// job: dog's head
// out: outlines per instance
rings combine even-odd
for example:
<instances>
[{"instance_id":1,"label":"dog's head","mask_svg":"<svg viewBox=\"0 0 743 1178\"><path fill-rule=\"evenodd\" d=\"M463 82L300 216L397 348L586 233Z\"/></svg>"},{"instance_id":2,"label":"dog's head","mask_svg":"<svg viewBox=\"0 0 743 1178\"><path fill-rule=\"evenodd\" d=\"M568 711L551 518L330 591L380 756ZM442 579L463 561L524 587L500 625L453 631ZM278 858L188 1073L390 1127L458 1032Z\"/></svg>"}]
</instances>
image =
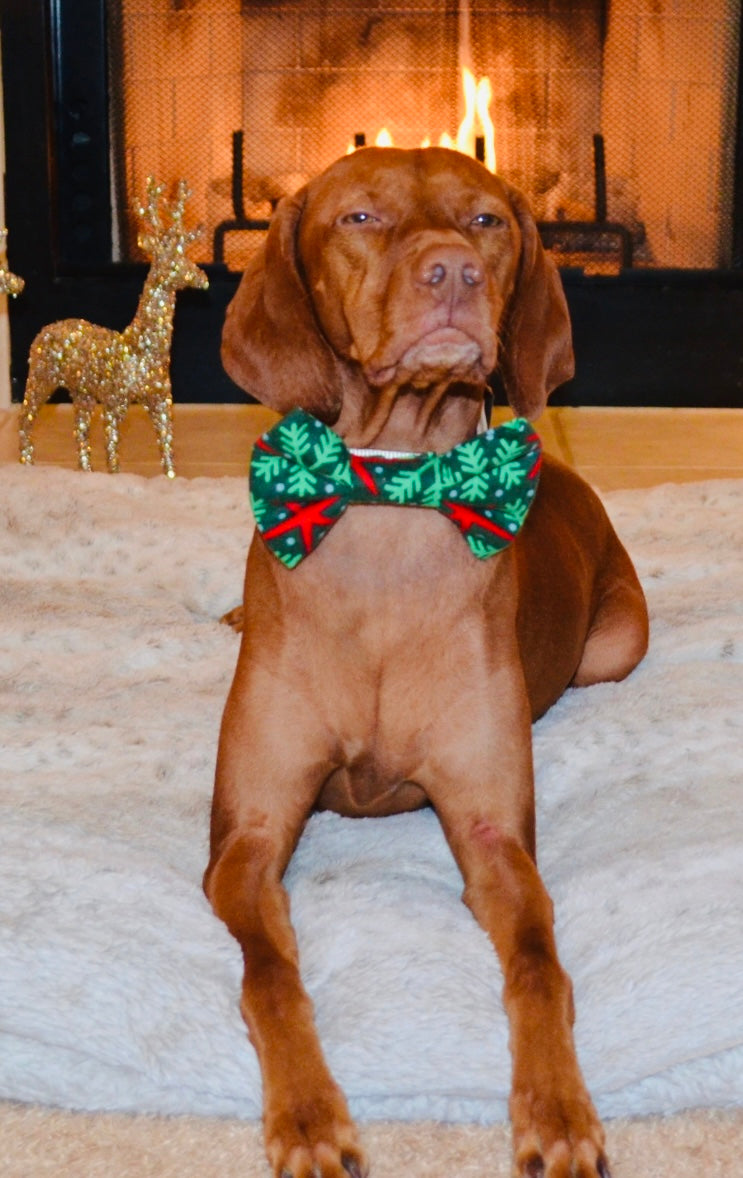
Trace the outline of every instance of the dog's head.
<instances>
[{"instance_id":1,"label":"dog's head","mask_svg":"<svg viewBox=\"0 0 743 1178\"><path fill-rule=\"evenodd\" d=\"M346 395L364 396L389 407L402 392L439 402L447 395L482 399L488 377L497 367L515 413L536 418L551 391L574 373L568 312L558 273L543 248L524 196L468 156L442 148L410 150L370 147L343 158L278 207L262 249L246 271L227 313L221 354L228 374L257 400L284 413L300 405L331 425L339 418Z\"/></svg>"}]
</instances>

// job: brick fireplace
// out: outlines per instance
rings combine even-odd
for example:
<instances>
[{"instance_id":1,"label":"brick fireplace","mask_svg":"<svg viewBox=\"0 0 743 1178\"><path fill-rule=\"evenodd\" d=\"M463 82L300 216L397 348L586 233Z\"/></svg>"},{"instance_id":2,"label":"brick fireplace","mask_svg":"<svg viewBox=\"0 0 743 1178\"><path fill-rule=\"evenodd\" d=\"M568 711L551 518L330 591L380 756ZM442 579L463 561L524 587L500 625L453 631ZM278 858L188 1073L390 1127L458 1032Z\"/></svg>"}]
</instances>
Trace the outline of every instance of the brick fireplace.
<instances>
[{"instance_id":1,"label":"brick fireplace","mask_svg":"<svg viewBox=\"0 0 743 1178\"><path fill-rule=\"evenodd\" d=\"M359 141L373 143L381 131L403 148L448 137L456 146L467 111L463 69L488 90L496 171L526 192L563 274L579 348L579 376L560 394L570 403L743 403L743 357L739 343L743 306L743 149L741 145L740 0L513 0L89 0L7 0L2 27L6 119L9 256L14 269L28 278L26 296L13 307L15 396L21 395L28 341L45 320L111 305L112 314L142 273L132 209L151 173L169 185L185 177L193 190L188 212L207 229L193 257L210 268L211 296L183 295L179 315L210 336L201 344L175 336L174 364L202 374L183 399L240 397L218 370L217 343L223 308L277 201ZM489 128L476 117L461 145L482 155ZM703 389L710 350L724 369ZM700 322L713 332L705 342Z\"/></svg>"}]
</instances>

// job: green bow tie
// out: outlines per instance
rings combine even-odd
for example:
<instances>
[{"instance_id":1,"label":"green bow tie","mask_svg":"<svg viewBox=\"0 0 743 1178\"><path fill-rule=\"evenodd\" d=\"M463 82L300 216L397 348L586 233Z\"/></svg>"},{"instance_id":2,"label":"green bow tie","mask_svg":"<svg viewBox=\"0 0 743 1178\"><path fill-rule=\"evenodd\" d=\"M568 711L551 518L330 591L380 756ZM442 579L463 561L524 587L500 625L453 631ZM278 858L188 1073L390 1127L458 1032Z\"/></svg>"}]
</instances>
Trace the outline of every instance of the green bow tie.
<instances>
[{"instance_id":1,"label":"green bow tie","mask_svg":"<svg viewBox=\"0 0 743 1178\"><path fill-rule=\"evenodd\" d=\"M535 495L541 461L541 442L528 421L520 418L491 429L441 455L430 452L412 455L348 449L338 434L301 409L292 412L256 442L250 469L250 496L257 528L272 553L290 569L313 551L350 504L383 504L436 508L460 529L474 555L484 560L505 548L521 528Z\"/></svg>"}]
</instances>

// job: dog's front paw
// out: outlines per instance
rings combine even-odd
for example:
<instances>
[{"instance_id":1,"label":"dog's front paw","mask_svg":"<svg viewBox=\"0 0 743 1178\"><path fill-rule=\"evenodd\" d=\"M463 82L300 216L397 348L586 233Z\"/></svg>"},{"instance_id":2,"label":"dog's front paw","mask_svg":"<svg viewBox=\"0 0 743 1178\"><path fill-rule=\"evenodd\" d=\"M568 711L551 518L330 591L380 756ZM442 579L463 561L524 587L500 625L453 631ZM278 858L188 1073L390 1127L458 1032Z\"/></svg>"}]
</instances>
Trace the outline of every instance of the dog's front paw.
<instances>
[{"instance_id":1,"label":"dog's front paw","mask_svg":"<svg viewBox=\"0 0 743 1178\"><path fill-rule=\"evenodd\" d=\"M344 1099L339 1092L333 1091L312 1097L283 1111L265 1115L266 1149L276 1178L366 1178L368 1171L366 1159L359 1143L357 1131L348 1113Z\"/></svg>"},{"instance_id":2,"label":"dog's front paw","mask_svg":"<svg viewBox=\"0 0 743 1178\"><path fill-rule=\"evenodd\" d=\"M568 1093L561 1084L559 1090L547 1091L530 1087L514 1093L511 1100L511 1112L514 1142L514 1178L611 1178L604 1147L604 1133L592 1103L581 1083L575 1089Z\"/></svg>"}]
</instances>

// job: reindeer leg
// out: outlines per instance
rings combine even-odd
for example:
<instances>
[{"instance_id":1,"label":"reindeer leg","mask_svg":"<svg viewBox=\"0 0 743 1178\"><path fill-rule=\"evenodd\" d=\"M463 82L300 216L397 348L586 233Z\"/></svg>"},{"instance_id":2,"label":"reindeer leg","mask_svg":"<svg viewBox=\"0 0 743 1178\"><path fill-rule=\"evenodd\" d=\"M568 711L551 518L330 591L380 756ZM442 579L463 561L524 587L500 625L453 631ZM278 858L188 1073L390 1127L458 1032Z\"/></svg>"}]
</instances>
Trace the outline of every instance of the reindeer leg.
<instances>
[{"instance_id":1,"label":"reindeer leg","mask_svg":"<svg viewBox=\"0 0 743 1178\"><path fill-rule=\"evenodd\" d=\"M92 397L83 396L73 399L75 420L74 431L78 447L79 469L86 471L91 471L90 427L92 415L95 405L95 401Z\"/></svg>"},{"instance_id":2,"label":"reindeer leg","mask_svg":"<svg viewBox=\"0 0 743 1178\"><path fill-rule=\"evenodd\" d=\"M169 388L164 395L145 399L144 405L153 424L161 457L162 470L169 479L175 477L173 454L173 439L172 398Z\"/></svg>"},{"instance_id":3,"label":"reindeer leg","mask_svg":"<svg viewBox=\"0 0 743 1178\"><path fill-rule=\"evenodd\" d=\"M24 464L33 464L34 458L34 450L31 435L38 406L38 401L36 393L36 388L29 375L19 419L19 432L20 462Z\"/></svg>"},{"instance_id":4,"label":"reindeer leg","mask_svg":"<svg viewBox=\"0 0 743 1178\"><path fill-rule=\"evenodd\" d=\"M109 406L104 409L103 416L103 424L107 466L110 473L119 473L119 458L120 426L126 410L120 411L113 407Z\"/></svg>"}]
</instances>

